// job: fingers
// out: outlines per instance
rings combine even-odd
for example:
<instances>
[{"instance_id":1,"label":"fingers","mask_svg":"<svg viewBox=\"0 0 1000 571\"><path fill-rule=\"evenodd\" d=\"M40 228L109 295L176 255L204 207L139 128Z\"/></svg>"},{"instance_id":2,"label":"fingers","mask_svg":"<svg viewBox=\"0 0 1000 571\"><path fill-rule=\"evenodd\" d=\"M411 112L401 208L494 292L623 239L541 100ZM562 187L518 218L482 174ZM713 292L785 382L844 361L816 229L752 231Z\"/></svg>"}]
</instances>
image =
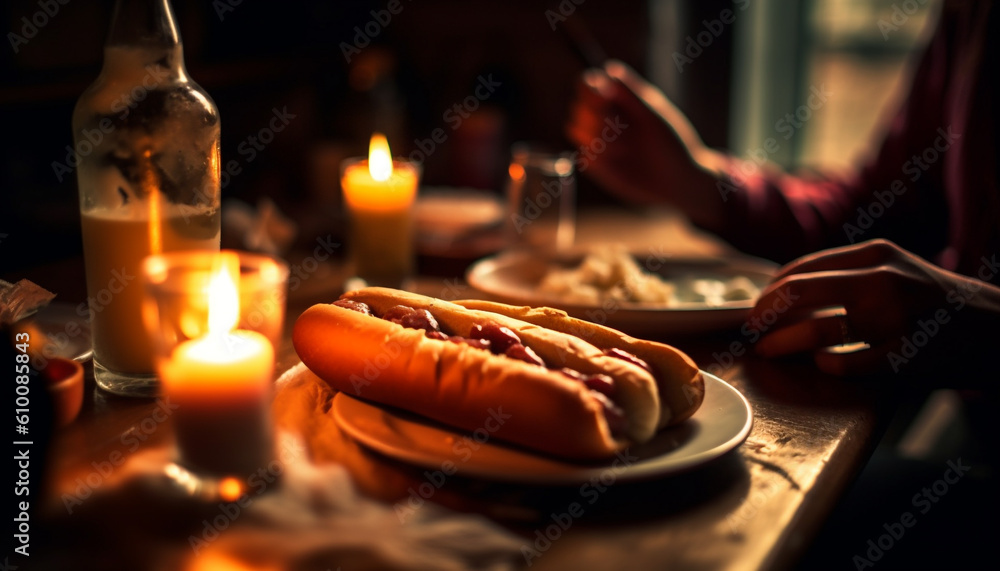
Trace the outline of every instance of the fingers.
<instances>
[{"instance_id":1,"label":"fingers","mask_svg":"<svg viewBox=\"0 0 1000 571\"><path fill-rule=\"evenodd\" d=\"M894 244L884 240L875 240L838 248L826 250L805 256L791 262L779 270L774 279L778 280L786 276L796 274L875 267L884 264L902 252Z\"/></svg>"},{"instance_id":2,"label":"fingers","mask_svg":"<svg viewBox=\"0 0 1000 571\"><path fill-rule=\"evenodd\" d=\"M812 353L817 368L829 374L843 376L866 374L889 369L888 355L891 345L886 343L872 344L858 340L843 310L819 312L818 317L807 319L768 334L759 340L755 348L757 353L766 358L780 357L803 353Z\"/></svg>"},{"instance_id":3,"label":"fingers","mask_svg":"<svg viewBox=\"0 0 1000 571\"><path fill-rule=\"evenodd\" d=\"M668 99L660 89L644 80L641 76L622 62L615 60L611 60L604 66L607 74L618 81L623 88L631 95L629 103L633 105L641 105L649 108L661 117L683 143L691 155L698 155L705 146L696 130L682 111Z\"/></svg>"},{"instance_id":4,"label":"fingers","mask_svg":"<svg viewBox=\"0 0 1000 571\"><path fill-rule=\"evenodd\" d=\"M808 311L837 306L845 306L850 311L856 291L872 272L871 270L844 270L790 275L770 284L764 291L750 313L751 319L763 320L778 323L782 326L790 325L790 320ZM777 315L769 318L764 314L769 312ZM796 312L789 312L794 308Z\"/></svg>"},{"instance_id":5,"label":"fingers","mask_svg":"<svg viewBox=\"0 0 1000 571\"><path fill-rule=\"evenodd\" d=\"M887 365L886 355L898 321L892 312L874 311L871 305L886 295L878 284L882 282L872 277L882 270L881 266L874 269L827 271L790 275L773 284L763 294L751 312L750 323L759 325L764 334L754 349L763 357L778 357L802 353L812 353L817 367L830 374L851 375L885 369Z\"/></svg>"},{"instance_id":6,"label":"fingers","mask_svg":"<svg viewBox=\"0 0 1000 571\"><path fill-rule=\"evenodd\" d=\"M577 93L580 103L604 118L615 113L619 113L632 120L652 120L657 113L663 116L662 109L668 109L673 116L684 116L666 98L659 89L650 84L620 61L612 60L606 64L604 69L591 69L584 72ZM663 117L670 121L671 117Z\"/></svg>"},{"instance_id":7,"label":"fingers","mask_svg":"<svg viewBox=\"0 0 1000 571\"><path fill-rule=\"evenodd\" d=\"M614 81L603 69L593 68L584 71L582 78L583 85L590 89L583 90L607 100L611 100L616 96Z\"/></svg>"},{"instance_id":8,"label":"fingers","mask_svg":"<svg viewBox=\"0 0 1000 571\"><path fill-rule=\"evenodd\" d=\"M808 318L788 326L777 329L761 338L756 345L756 352L760 355L767 358L783 356L812 351L822 348L840 345L850 341L843 310L836 313L828 312L827 315L814 318Z\"/></svg>"},{"instance_id":9,"label":"fingers","mask_svg":"<svg viewBox=\"0 0 1000 571\"><path fill-rule=\"evenodd\" d=\"M876 346L870 346L861 350L845 351L839 351L835 348L827 351L817 351L814 355L814 362L820 370L829 374L840 376L848 376L869 374L889 370L890 366L889 359L890 345L884 344Z\"/></svg>"},{"instance_id":10,"label":"fingers","mask_svg":"<svg viewBox=\"0 0 1000 571\"><path fill-rule=\"evenodd\" d=\"M599 110L609 105L615 96L615 90L612 79L601 69L589 69L584 71L577 85L575 94L579 103L588 108Z\"/></svg>"},{"instance_id":11,"label":"fingers","mask_svg":"<svg viewBox=\"0 0 1000 571\"><path fill-rule=\"evenodd\" d=\"M593 69L585 71L576 89L576 97L571 110L569 121L566 126L566 134L575 144L582 145L589 144L595 137L599 136L606 118L618 112L618 104L616 100L616 88L613 80L606 75L603 70Z\"/></svg>"}]
</instances>

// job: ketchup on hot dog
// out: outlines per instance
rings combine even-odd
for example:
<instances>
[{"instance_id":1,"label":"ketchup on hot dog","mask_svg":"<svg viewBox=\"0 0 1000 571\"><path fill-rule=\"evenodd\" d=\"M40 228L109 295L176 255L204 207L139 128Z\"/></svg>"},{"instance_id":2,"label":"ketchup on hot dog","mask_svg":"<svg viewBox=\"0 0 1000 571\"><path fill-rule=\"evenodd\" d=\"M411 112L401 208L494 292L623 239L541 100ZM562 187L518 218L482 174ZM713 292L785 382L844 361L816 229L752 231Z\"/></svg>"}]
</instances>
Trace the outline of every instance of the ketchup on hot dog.
<instances>
[{"instance_id":1,"label":"ketchup on hot dog","mask_svg":"<svg viewBox=\"0 0 1000 571\"><path fill-rule=\"evenodd\" d=\"M476 323L467 337L450 335L442 331L438 322L429 311L416 309L402 305L393 306L381 316L375 315L367 304L351 300L336 300L333 305L393 322L410 329L423 329L428 338L465 344L510 358L551 369L531 348L523 344L517 334L510 329L492 322ZM579 381L585 385L602 406L612 434L620 434L626 429L627 419L622 409L614 403L615 390L614 379L604 374L586 375L569 368L561 368L560 372L567 377ZM649 365L634 355L619 349L605 351L607 355L622 359L651 372Z\"/></svg>"}]
</instances>

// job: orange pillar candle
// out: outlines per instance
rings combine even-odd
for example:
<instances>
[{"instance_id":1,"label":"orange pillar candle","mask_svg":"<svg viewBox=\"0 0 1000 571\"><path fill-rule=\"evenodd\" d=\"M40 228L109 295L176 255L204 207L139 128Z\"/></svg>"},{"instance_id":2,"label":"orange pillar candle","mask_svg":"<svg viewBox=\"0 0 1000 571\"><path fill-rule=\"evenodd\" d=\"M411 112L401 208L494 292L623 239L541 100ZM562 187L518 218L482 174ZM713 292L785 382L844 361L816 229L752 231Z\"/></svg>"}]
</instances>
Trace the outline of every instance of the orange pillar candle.
<instances>
[{"instance_id":1,"label":"orange pillar candle","mask_svg":"<svg viewBox=\"0 0 1000 571\"><path fill-rule=\"evenodd\" d=\"M385 137L377 133L372 136L368 160L354 159L345 162L342 172L342 188L350 219L350 246L356 275L372 285L399 286L413 271L414 248L413 243L413 206L417 191L420 173L417 164L400 160L393 160Z\"/></svg>"}]
</instances>

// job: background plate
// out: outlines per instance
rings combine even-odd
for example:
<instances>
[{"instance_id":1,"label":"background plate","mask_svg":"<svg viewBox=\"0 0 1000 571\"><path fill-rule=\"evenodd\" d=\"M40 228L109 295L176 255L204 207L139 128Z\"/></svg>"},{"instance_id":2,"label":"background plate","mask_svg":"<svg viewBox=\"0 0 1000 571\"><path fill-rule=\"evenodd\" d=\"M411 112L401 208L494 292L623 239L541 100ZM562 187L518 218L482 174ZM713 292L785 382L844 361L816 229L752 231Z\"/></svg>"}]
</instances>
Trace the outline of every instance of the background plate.
<instances>
[{"instance_id":1,"label":"background plate","mask_svg":"<svg viewBox=\"0 0 1000 571\"><path fill-rule=\"evenodd\" d=\"M755 300L734 301L715 306L698 303L684 303L671 306L622 302L607 302L604 306L567 303L558 297L539 292L537 288L543 277L555 266L574 267L582 260L583 254L575 254L549 259L529 252L507 252L497 256L483 259L469 268L465 279L476 291L493 300L517 305L546 306L561 309L575 317L603 324L638 337L652 337L666 335L692 335L739 328ZM637 255L636 261L646 269L656 268L655 273L668 280L684 279L692 277L726 280L738 276L745 276L761 289L768 284L778 266L769 261L748 257L671 257L656 260L655 265Z\"/></svg>"}]
</instances>

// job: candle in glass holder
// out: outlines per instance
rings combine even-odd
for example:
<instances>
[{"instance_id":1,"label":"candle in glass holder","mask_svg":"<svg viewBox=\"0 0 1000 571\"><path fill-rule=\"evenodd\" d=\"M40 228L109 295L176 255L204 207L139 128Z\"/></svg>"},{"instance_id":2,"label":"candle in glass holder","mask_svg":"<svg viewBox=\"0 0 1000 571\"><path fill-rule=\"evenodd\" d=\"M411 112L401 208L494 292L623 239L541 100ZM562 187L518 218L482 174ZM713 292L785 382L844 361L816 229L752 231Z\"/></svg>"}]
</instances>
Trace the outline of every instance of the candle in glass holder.
<instances>
[{"instance_id":1,"label":"candle in glass holder","mask_svg":"<svg viewBox=\"0 0 1000 571\"><path fill-rule=\"evenodd\" d=\"M221 478L229 475L244 479L269 464L273 456L268 406L275 362L274 337L281 328L287 268L266 257L223 252L212 257L196 253L178 253L148 258L144 267L148 287L145 319L158 344L158 369L163 397L175 407L174 424L180 464L191 473ZM241 276L241 271L254 267L259 271Z\"/></svg>"},{"instance_id":2,"label":"candle in glass holder","mask_svg":"<svg viewBox=\"0 0 1000 571\"><path fill-rule=\"evenodd\" d=\"M351 255L356 275L370 285L398 287L412 274L414 261L413 230L413 206L419 182L420 169L415 163L392 159L388 143L384 136L377 133L372 136L368 160L350 158L342 167L342 188L350 220L350 241Z\"/></svg>"}]
</instances>

